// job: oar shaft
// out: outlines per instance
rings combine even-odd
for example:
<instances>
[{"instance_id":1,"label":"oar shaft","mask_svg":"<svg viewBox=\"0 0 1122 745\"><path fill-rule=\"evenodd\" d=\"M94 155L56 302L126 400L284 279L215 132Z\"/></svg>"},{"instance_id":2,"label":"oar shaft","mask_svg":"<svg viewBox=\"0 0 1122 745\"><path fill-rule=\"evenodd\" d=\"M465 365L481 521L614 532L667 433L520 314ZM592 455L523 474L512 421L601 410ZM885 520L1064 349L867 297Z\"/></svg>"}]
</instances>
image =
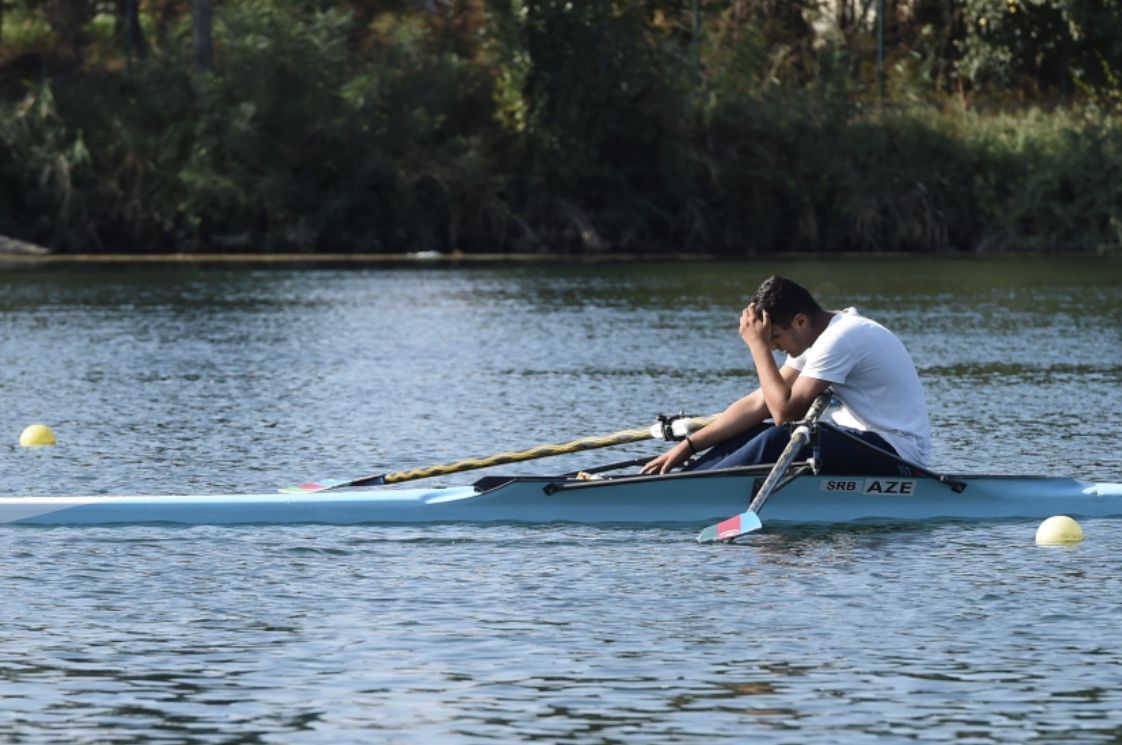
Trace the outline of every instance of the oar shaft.
<instances>
[{"instance_id":1,"label":"oar shaft","mask_svg":"<svg viewBox=\"0 0 1122 745\"><path fill-rule=\"evenodd\" d=\"M787 445L749 505L747 511L726 520L703 529L698 537L698 543L710 543L719 541L730 542L762 527L758 512L787 473L799 451L809 442L812 436L811 430L828 407L832 399L832 394L827 392L820 395L812 404L806 416L793 431Z\"/></svg>"},{"instance_id":2,"label":"oar shaft","mask_svg":"<svg viewBox=\"0 0 1122 745\"><path fill-rule=\"evenodd\" d=\"M809 442L811 433L809 427L805 425L799 425L793 432L790 440L774 466L750 503L748 508L749 512L757 512L786 473L801 448Z\"/></svg>"},{"instance_id":3,"label":"oar shaft","mask_svg":"<svg viewBox=\"0 0 1122 745\"><path fill-rule=\"evenodd\" d=\"M751 501L748 508L749 512L757 513L766 501L779 482L787 472L791 464L803 446L809 443L811 435L810 426L817 422L824 412L832 399L832 394L826 393L816 398L803 421L795 428L787 445L755 496Z\"/></svg>"},{"instance_id":4,"label":"oar shaft","mask_svg":"<svg viewBox=\"0 0 1122 745\"><path fill-rule=\"evenodd\" d=\"M484 457L466 459L450 463L420 467L373 477L369 480L351 482L350 486L374 483L389 484L451 474L494 466L636 442L652 438L652 428L637 428L620 431L609 435L585 437L565 443L541 445L519 451L505 451ZM685 420L689 431L695 431L712 422L717 415L697 417Z\"/></svg>"}]
</instances>

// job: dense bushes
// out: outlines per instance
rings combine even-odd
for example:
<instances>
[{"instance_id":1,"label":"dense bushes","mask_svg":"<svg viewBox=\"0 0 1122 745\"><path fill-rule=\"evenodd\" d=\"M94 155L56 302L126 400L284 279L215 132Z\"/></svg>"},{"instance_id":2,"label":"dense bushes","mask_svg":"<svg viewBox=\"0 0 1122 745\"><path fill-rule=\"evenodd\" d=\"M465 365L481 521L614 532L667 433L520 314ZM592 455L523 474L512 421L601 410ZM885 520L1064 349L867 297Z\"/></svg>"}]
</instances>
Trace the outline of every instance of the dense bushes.
<instances>
[{"instance_id":1,"label":"dense bushes","mask_svg":"<svg viewBox=\"0 0 1122 745\"><path fill-rule=\"evenodd\" d=\"M805 15L739 3L709 11L696 59L688 3L530 0L453 4L447 13L413 11L402 1L395 12L319 8L320 4L244 0L222 4L215 30L216 66L202 74L192 69L188 18L147 18L152 51L125 66L104 48L87 46L84 59L62 54L22 91L0 73L9 100L0 103L0 232L74 251L253 250L344 251L707 251L738 255L783 250L923 251L1000 249L1115 250L1122 242L1122 125L1110 112L1112 56L1075 71L1071 86L1092 91L1068 107L985 114L955 103L970 82L946 72L921 82L936 66L912 56L891 60L890 101L879 107L857 42L811 42ZM962 54L977 76L1008 81L1016 56ZM1094 16L1091 0L1035 3ZM1037 94L1068 84L1038 77ZM966 3L975 25L986 2Z\"/></svg>"}]
</instances>

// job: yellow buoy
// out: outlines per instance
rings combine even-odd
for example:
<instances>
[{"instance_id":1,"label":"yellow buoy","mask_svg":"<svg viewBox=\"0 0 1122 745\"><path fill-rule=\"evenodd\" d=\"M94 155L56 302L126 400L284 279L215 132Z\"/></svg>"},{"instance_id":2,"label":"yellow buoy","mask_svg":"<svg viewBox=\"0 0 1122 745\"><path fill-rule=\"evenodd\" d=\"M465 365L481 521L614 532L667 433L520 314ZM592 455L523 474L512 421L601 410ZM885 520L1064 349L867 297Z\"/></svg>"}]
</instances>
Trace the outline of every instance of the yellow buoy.
<instances>
[{"instance_id":1,"label":"yellow buoy","mask_svg":"<svg viewBox=\"0 0 1122 745\"><path fill-rule=\"evenodd\" d=\"M1070 517L1061 515L1048 518L1040 525L1036 533L1036 543L1043 545L1058 545L1078 543L1083 540L1083 532L1081 526Z\"/></svg>"},{"instance_id":2,"label":"yellow buoy","mask_svg":"<svg viewBox=\"0 0 1122 745\"><path fill-rule=\"evenodd\" d=\"M53 445L56 444L56 437L54 432L49 426L41 424L33 424L24 429L19 440L21 446L27 447Z\"/></svg>"}]
</instances>

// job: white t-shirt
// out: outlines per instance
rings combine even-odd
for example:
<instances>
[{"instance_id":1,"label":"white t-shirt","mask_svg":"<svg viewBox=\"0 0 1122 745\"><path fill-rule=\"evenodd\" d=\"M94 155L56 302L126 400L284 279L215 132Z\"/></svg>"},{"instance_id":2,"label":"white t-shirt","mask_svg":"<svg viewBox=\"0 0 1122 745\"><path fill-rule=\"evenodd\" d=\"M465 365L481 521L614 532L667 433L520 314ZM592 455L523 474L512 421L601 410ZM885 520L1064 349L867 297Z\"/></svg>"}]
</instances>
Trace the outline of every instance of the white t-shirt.
<instances>
[{"instance_id":1,"label":"white t-shirt","mask_svg":"<svg viewBox=\"0 0 1122 745\"><path fill-rule=\"evenodd\" d=\"M927 465L931 450L930 423L923 389L913 361L901 341L883 326L858 314L854 307L835 313L827 327L810 348L798 357L788 357L786 365L801 371L802 375L829 382L842 407L829 410L828 415L836 425L876 433L895 448L900 456L921 465Z\"/></svg>"}]
</instances>

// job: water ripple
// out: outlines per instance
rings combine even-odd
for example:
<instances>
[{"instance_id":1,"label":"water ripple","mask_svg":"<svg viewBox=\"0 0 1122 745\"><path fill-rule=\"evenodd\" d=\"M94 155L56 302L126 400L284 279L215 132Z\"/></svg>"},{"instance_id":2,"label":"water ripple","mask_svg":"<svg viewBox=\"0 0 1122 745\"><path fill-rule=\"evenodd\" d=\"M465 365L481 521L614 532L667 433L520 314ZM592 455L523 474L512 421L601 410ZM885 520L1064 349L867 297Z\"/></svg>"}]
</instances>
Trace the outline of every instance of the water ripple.
<instances>
[{"instance_id":1,"label":"water ripple","mask_svg":"<svg viewBox=\"0 0 1122 745\"><path fill-rule=\"evenodd\" d=\"M1066 548L1035 547L1030 522L767 531L741 547L699 547L694 526L650 529L574 526L0 528L0 738L19 743L686 742L733 738L765 743L948 741L971 743L1112 743L1122 739L1121 527L1108 520L1087 520L1084 543ZM12 273L0 277L0 381L9 422L50 421L61 435L59 447L39 451L1 445L0 492L33 494L265 491L308 477L346 476L438 462L640 425L661 411L713 412L755 383L734 323L745 294L766 272L783 271L807 279L831 304L856 304L898 329L916 355L932 406L937 464L943 469L1058 473L1114 480L1122 476L1115 444L1100 424L1118 413L1122 284L1118 263L873 261L848 264L731 264L364 271L200 270ZM587 455L552 460L557 472L588 466ZM604 460L650 454L652 447L635 444Z\"/></svg>"}]
</instances>

